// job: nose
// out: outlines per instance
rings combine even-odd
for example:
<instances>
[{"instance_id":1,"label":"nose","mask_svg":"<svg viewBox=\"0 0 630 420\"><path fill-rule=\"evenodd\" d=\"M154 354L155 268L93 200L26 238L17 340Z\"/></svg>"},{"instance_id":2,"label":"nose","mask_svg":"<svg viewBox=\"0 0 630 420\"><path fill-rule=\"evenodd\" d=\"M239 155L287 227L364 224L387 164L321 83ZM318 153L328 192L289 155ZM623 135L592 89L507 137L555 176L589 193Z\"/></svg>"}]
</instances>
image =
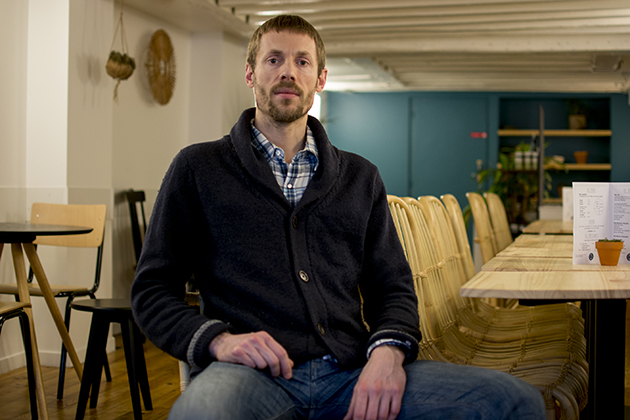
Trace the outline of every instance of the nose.
<instances>
[{"instance_id":1,"label":"nose","mask_svg":"<svg viewBox=\"0 0 630 420\"><path fill-rule=\"evenodd\" d=\"M287 60L284 64L281 70L281 80L285 81L289 80L291 81L295 81L295 63L289 60Z\"/></svg>"}]
</instances>

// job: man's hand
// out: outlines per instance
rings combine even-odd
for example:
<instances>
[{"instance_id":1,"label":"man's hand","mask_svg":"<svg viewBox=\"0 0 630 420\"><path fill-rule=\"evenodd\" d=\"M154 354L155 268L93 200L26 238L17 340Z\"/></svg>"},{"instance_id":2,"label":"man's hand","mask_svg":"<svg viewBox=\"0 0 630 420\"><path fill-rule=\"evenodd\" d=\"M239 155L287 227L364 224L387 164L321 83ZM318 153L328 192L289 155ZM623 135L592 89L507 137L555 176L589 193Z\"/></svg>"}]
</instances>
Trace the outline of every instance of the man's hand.
<instances>
[{"instance_id":1,"label":"man's hand","mask_svg":"<svg viewBox=\"0 0 630 420\"><path fill-rule=\"evenodd\" d=\"M349 409L344 420L394 420L400 412L402 399L406 384L406 375L402 365L405 355L398 347L385 345L375 348L372 352L369 360L363 369L355 386Z\"/></svg>"},{"instance_id":2,"label":"man's hand","mask_svg":"<svg viewBox=\"0 0 630 420\"><path fill-rule=\"evenodd\" d=\"M274 339L267 332L261 331L259 332L233 335L226 332L219 335L210 343L210 354L219 361L244 365L249 367L262 370L268 367L273 378L281 375L286 379L290 379L292 376L293 361L289 358L285 349Z\"/></svg>"}]
</instances>

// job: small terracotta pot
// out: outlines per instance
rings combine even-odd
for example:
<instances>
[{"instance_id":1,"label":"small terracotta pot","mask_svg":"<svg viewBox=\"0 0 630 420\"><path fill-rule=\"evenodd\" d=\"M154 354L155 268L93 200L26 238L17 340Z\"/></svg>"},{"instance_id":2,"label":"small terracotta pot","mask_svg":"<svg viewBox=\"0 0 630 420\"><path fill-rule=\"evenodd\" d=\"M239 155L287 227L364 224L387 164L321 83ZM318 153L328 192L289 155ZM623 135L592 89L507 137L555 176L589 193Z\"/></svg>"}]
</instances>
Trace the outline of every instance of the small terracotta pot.
<instances>
[{"instance_id":1,"label":"small terracotta pot","mask_svg":"<svg viewBox=\"0 0 630 420\"><path fill-rule=\"evenodd\" d=\"M577 164L585 164L587 161L588 151L575 151L574 154L575 159Z\"/></svg>"},{"instance_id":2,"label":"small terracotta pot","mask_svg":"<svg viewBox=\"0 0 630 420\"><path fill-rule=\"evenodd\" d=\"M595 243L601 265L612 266L618 265L620 254L623 247L623 242L603 242L599 241Z\"/></svg>"}]
</instances>

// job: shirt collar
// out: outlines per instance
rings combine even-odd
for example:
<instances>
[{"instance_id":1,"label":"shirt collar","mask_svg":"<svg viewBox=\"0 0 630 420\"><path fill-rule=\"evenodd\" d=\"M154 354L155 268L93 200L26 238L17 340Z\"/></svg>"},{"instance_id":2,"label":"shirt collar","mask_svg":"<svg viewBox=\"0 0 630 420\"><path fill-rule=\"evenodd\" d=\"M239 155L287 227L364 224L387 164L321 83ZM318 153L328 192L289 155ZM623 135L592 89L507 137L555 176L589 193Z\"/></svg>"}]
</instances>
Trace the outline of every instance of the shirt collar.
<instances>
[{"instance_id":1,"label":"shirt collar","mask_svg":"<svg viewBox=\"0 0 630 420\"><path fill-rule=\"evenodd\" d=\"M284 156L284 151L280 148L272 144L254 125L253 121L252 119L251 125L253 135L252 138L252 144L269 162L278 150L282 151L282 156ZM309 155L312 155L316 163L313 170L317 169L319 161L318 151L313 134L310 128L307 125L306 138L306 142L305 147L295 156L299 159L304 158L308 158Z\"/></svg>"}]
</instances>

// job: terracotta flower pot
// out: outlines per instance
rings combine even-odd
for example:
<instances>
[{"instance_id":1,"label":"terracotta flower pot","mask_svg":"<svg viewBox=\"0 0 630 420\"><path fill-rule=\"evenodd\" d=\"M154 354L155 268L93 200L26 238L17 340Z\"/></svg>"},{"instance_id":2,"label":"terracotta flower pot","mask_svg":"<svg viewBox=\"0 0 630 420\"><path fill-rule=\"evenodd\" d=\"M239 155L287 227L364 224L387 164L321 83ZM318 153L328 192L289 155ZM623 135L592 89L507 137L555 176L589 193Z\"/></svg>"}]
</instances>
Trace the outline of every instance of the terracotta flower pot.
<instances>
[{"instance_id":1,"label":"terracotta flower pot","mask_svg":"<svg viewBox=\"0 0 630 420\"><path fill-rule=\"evenodd\" d=\"M618 265L620 254L623 247L623 242L607 242L599 241L595 243L601 265L612 266Z\"/></svg>"},{"instance_id":2,"label":"terracotta flower pot","mask_svg":"<svg viewBox=\"0 0 630 420\"><path fill-rule=\"evenodd\" d=\"M576 163L580 164L584 164L587 162L588 152L589 151L575 151L574 153L574 157L576 161Z\"/></svg>"}]
</instances>

